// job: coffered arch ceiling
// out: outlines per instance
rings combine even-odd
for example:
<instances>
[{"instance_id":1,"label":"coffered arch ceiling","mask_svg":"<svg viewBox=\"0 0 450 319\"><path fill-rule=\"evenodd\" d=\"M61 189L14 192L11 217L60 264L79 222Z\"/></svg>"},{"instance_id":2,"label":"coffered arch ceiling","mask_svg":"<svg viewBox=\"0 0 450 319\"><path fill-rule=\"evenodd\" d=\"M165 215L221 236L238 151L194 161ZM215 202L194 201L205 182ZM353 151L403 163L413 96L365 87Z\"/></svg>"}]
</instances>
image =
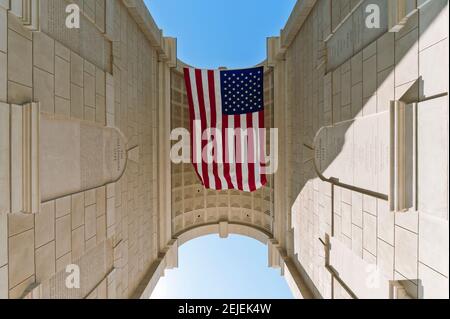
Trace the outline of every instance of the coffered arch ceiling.
<instances>
[{"instance_id":1,"label":"coffered arch ceiling","mask_svg":"<svg viewBox=\"0 0 450 319\"><path fill-rule=\"evenodd\" d=\"M216 224L208 224L196 226L194 228L188 229L177 236L178 242L178 247L194 239L204 236L214 234L218 234L221 236L225 237L231 234L245 236L256 240L265 245L267 245L270 239L270 235L269 233L255 227L242 224L231 223L226 226L225 234L221 234L221 229L220 225Z\"/></svg>"},{"instance_id":2,"label":"coffered arch ceiling","mask_svg":"<svg viewBox=\"0 0 450 319\"><path fill-rule=\"evenodd\" d=\"M273 176L268 176L268 182L266 186L252 193L229 190L218 191L204 189L193 168L192 164L177 164L171 163L171 169L172 233L176 236L190 229L205 225L216 224L222 221L250 226L269 234L273 234L273 209L274 205ZM171 129L182 127L189 130L189 122L188 103L182 68L187 65L178 60L178 67L171 70ZM265 72L264 94L265 108L265 127L273 127L273 72L268 67ZM172 145L177 142L172 141Z\"/></svg>"}]
</instances>

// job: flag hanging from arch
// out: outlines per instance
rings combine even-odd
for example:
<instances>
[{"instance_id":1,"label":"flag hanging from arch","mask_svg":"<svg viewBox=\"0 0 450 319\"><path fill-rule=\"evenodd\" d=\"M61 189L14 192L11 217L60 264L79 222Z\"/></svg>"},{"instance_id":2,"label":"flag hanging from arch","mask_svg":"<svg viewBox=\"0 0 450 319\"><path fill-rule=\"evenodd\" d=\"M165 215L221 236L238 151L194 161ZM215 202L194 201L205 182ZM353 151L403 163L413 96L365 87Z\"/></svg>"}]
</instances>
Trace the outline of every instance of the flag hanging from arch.
<instances>
[{"instance_id":1,"label":"flag hanging from arch","mask_svg":"<svg viewBox=\"0 0 450 319\"><path fill-rule=\"evenodd\" d=\"M250 192L257 190L267 183L263 162L266 142L264 124L264 66L246 69L232 70L210 70L190 68L184 68L184 75L188 99L190 119L191 161L198 176L205 188L218 190L233 189Z\"/></svg>"}]
</instances>

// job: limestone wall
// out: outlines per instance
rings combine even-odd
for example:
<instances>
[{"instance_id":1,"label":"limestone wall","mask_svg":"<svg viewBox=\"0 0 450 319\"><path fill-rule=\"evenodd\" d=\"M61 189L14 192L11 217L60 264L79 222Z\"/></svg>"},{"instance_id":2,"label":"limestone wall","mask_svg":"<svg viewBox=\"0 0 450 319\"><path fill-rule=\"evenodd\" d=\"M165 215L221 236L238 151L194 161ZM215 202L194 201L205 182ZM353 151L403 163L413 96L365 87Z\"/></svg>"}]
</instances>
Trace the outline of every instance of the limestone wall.
<instances>
[{"instance_id":1,"label":"limestone wall","mask_svg":"<svg viewBox=\"0 0 450 319\"><path fill-rule=\"evenodd\" d=\"M289 158L288 163L290 223L293 229L293 248L290 252L317 295L325 298L378 297L378 288L365 281L355 284L355 278L366 278L376 270L380 270L380 283L398 281L409 297L416 298L448 297L449 256L448 233L448 0L417 1L417 6L407 7L405 17L401 22L388 20L394 6L405 4L401 1L319 1L298 1L296 9L282 34L278 50L281 57L274 68L283 70L287 80L286 95ZM323 181L318 174L315 157L321 157L322 148L315 144L315 137L321 127L334 125L342 128L328 135L326 169L334 179ZM344 252L354 265L363 260L362 266L349 274L341 269L333 273L330 264L336 251L343 256ZM380 29L368 30L364 23L365 6L369 4L378 4L381 9ZM404 113L392 113L391 101L401 100ZM410 198L402 207L394 206L400 195ZM387 32L393 26L399 27L400 32ZM369 185L367 189L351 188L356 185ZM390 156L401 156L394 162ZM388 114L397 114L391 121ZM356 174L362 170L369 174Z\"/></svg>"},{"instance_id":2,"label":"limestone wall","mask_svg":"<svg viewBox=\"0 0 450 319\"><path fill-rule=\"evenodd\" d=\"M135 157L127 162L126 171L118 182L43 203L38 214L0 212L0 298L41 297L109 298L134 296L143 278L157 259L158 250L157 235L157 150L156 137L158 125L157 117L160 89L160 71L163 59L162 38L141 1L128 1L127 6L121 1L75 1L82 10L81 29L69 29L65 27L65 8L69 1L57 0L40 0L39 31L31 29L25 24L15 1L0 1L0 91L1 137L0 186L2 194L9 194L9 155L9 140L4 138L9 117L10 104L20 104L33 101L40 102L41 111L62 119L80 119L118 128L126 137L128 149L135 148ZM64 286L66 264L80 265L82 290L68 291Z\"/></svg>"},{"instance_id":3,"label":"limestone wall","mask_svg":"<svg viewBox=\"0 0 450 319\"><path fill-rule=\"evenodd\" d=\"M187 127L187 100L181 71L182 63L176 60L175 40L163 37L141 0L25 0L0 0L0 298L111 298L148 297L165 269L177 265L177 236L189 238L214 231L225 237L232 230L257 238L261 233L268 242L269 266L280 267L297 297L350 298L417 298L448 297L449 256L448 233L448 0L299 0L280 37L269 39L265 78L266 126L279 129L279 168L266 187L251 194L228 191L209 191L201 189L191 164L173 165L169 162L169 128ZM76 119L120 129L127 141L128 158L125 173L117 182L38 204L38 212L31 214L27 204L36 203L36 166L30 165L36 150L36 136L30 132L30 114L13 111L30 102L39 102L41 110L54 119ZM77 3L81 9L81 29L65 28L65 5ZM80 266L82 289L68 290L64 283L68 263ZM372 3L380 7L380 25L369 30L365 23L366 7Z\"/></svg>"}]
</instances>

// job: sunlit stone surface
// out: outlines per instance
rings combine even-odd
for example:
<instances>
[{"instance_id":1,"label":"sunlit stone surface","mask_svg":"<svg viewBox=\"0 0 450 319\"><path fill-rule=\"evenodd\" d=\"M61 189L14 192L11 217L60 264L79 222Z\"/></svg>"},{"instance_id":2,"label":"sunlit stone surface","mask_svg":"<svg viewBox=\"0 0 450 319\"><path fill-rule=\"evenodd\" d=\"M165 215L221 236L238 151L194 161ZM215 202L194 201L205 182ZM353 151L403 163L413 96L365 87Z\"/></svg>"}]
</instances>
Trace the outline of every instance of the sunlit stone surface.
<instances>
[{"instance_id":1,"label":"sunlit stone surface","mask_svg":"<svg viewBox=\"0 0 450 319\"><path fill-rule=\"evenodd\" d=\"M42 113L40 123L40 164L41 200L46 201L99 187L117 181L123 173L126 165L126 145L124 137L117 129L104 127L84 121L55 119Z\"/></svg>"},{"instance_id":2,"label":"sunlit stone surface","mask_svg":"<svg viewBox=\"0 0 450 319\"><path fill-rule=\"evenodd\" d=\"M243 234L267 244L270 267L280 268L296 298L449 298L448 130L448 0L375 0L359 1L299 0L279 36L268 38L264 78L265 126L278 128L279 167L276 174L268 177L268 185L253 193L204 190L190 164L172 164L169 159L171 128L189 128L187 96L182 73L183 62L176 59L176 39L164 37L142 0L76 0L81 10L81 29L66 29L66 0L0 0L0 298L148 298L165 269L178 267L177 247L188 240L213 232L225 238L230 233ZM66 265L80 265L81 289L74 291L65 287ZM377 5L381 12L379 28L369 28L366 22L367 5Z\"/></svg>"}]
</instances>

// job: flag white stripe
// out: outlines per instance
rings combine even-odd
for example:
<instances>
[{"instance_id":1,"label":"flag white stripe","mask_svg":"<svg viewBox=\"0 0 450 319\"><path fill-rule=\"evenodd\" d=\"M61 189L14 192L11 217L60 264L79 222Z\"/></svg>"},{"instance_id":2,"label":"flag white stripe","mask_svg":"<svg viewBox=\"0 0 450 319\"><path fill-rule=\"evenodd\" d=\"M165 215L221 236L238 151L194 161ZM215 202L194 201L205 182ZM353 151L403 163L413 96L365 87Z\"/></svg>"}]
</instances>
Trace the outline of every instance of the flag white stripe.
<instances>
[{"instance_id":1,"label":"flag white stripe","mask_svg":"<svg viewBox=\"0 0 450 319\"><path fill-rule=\"evenodd\" d=\"M201 71L202 79L202 85L203 91L206 116L206 123L207 121L206 129L211 128L211 106L209 94L209 89L208 72L207 70L203 70ZM211 189L216 189L215 182L215 180L213 170L213 165L212 161L211 163L205 162L207 163L207 167L209 179L209 185ZM211 133L207 131L206 133ZM207 158L204 159L207 160Z\"/></svg>"},{"instance_id":2,"label":"flag white stripe","mask_svg":"<svg viewBox=\"0 0 450 319\"><path fill-rule=\"evenodd\" d=\"M255 186L257 189L261 187L262 186L261 182L260 169L260 162L259 157L260 151L259 146L260 148L259 141L259 116L258 112L254 112L252 115L252 119L254 136L254 151L253 149L254 154L254 158L255 166L254 164L255 172Z\"/></svg>"},{"instance_id":3,"label":"flag white stripe","mask_svg":"<svg viewBox=\"0 0 450 319\"><path fill-rule=\"evenodd\" d=\"M192 95L194 110L195 115L194 120L200 121L201 117L200 116L199 102L198 99L197 86L195 74L195 69L189 69L189 74L190 78ZM201 144L196 143L197 139L196 131L194 126L194 132L192 132L193 136L193 148L194 146L193 154L194 164L199 175L203 182L204 181L201 162ZM200 159L197 158L200 150Z\"/></svg>"},{"instance_id":4,"label":"flag white stripe","mask_svg":"<svg viewBox=\"0 0 450 319\"><path fill-rule=\"evenodd\" d=\"M245 192L250 190L249 184L248 163L248 136L243 135L248 133L249 132L245 132L247 128L247 118L246 114L242 114L240 115L241 129L241 137L238 143L240 143L241 155L241 160L242 166L241 164L242 170L241 168L242 176L242 188Z\"/></svg>"},{"instance_id":5,"label":"flag white stripe","mask_svg":"<svg viewBox=\"0 0 450 319\"><path fill-rule=\"evenodd\" d=\"M230 171L231 180L234 189L238 189L237 177L236 170L236 154L235 147L236 139L234 135L233 133L233 135L234 141L228 141L227 146L229 151L228 152L228 156ZM233 131L235 127L234 120L234 116L228 116L228 128L233 129Z\"/></svg>"},{"instance_id":6,"label":"flag white stripe","mask_svg":"<svg viewBox=\"0 0 450 319\"><path fill-rule=\"evenodd\" d=\"M221 93L220 74L220 70L215 70L214 73L215 88L216 108L216 125L218 134L222 134L222 104ZM224 173L224 164L223 166L224 160L223 147L222 143L223 143L224 136L222 136L222 140L221 138L216 145L218 154L217 159L218 176L221 182L222 189L228 189L228 184L225 178Z\"/></svg>"}]
</instances>

